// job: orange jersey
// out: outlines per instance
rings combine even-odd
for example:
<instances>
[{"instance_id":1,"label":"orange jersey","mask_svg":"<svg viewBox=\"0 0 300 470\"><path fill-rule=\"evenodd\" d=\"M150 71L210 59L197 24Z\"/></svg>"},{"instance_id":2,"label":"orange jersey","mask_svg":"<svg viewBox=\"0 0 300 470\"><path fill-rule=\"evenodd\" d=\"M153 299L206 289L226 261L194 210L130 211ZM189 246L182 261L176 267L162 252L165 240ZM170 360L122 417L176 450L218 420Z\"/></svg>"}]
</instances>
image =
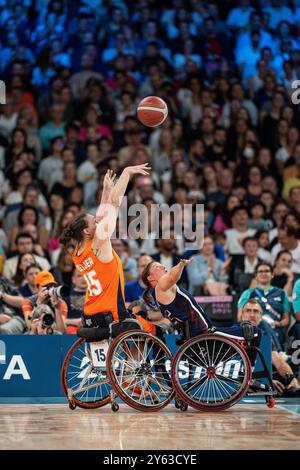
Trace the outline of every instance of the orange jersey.
<instances>
[{"instance_id":1,"label":"orange jersey","mask_svg":"<svg viewBox=\"0 0 300 470\"><path fill-rule=\"evenodd\" d=\"M73 261L77 270L84 278L88 286L85 299L84 310L84 315L91 315L103 312L112 312L114 321L123 320L126 316L126 312L124 290L124 278L122 264L118 255L113 250L113 260L108 263L101 262L95 255L92 249L92 240L88 240L82 253L77 256L77 246L73 254Z\"/></svg>"}]
</instances>

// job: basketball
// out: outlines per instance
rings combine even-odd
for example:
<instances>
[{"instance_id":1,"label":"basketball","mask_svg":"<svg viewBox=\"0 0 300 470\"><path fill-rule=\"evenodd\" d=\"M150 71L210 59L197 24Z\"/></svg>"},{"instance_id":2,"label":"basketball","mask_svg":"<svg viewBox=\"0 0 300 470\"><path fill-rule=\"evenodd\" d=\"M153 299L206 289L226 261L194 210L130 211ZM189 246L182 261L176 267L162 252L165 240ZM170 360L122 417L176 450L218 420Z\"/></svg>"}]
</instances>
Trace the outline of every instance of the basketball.
<instances>
[{"instance_id":1,"label":"basketball","mask_svg":"<svg viewBox=\"0 0 300 470\"><path fill-rule=\"evenodd\" d=\"M164 122L168 115L168 109L165 101L160 98L156 96L148 96L142 100L139 104L137 108L137 115L140 122L146 126L151 127L155 127L160 125Z\"/></svg>"}]
</instances>

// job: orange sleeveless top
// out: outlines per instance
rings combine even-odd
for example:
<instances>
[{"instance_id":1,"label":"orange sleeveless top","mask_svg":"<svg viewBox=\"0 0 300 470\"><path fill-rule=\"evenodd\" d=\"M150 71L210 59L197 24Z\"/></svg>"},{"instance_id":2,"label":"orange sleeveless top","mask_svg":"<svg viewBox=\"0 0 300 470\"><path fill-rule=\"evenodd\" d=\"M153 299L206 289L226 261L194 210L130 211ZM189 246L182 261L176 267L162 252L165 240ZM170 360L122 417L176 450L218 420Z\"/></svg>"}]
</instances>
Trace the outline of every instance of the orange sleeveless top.
<instances>
[{"instance_id":1,"label":"orange sleeveless top","mask_svg":"<svg viewBox=\"0 0 300 470\"><path fill-rule=\"evenodd\" d=\"M107 263L101 262L95 255L92 249L92 240L88 240L82 253L77 256L78 248L77 246L73 254L73 261L77 270L84 278L88 286L84 306L84 315L91 315L108 311L112 312L114 321L120 321L126 317L126 312L124 290L124 278L121 260L113 249L113 258L111 262Z\"/></svg>"}]
</instances>

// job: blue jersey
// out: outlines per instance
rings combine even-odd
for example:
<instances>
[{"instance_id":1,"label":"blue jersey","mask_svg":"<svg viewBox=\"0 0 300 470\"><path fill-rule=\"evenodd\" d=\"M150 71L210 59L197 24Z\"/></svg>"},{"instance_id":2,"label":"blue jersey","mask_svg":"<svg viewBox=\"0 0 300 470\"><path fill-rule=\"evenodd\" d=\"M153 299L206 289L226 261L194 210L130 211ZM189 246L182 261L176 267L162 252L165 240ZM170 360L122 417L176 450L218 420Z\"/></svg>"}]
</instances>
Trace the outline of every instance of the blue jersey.
<instances>
[{"instance_id":1,"label":"blue jersey","mask_svg":"<svg viewBox=\"0 0 300 470\"><path fill-rule=\"evenodd\" d=\"M192 337L205 331L213 325L202 309L191 294L186 290L177 286L176 287L176 295L173 301L169 305L161 304L156 298L154 289L152 292L154 299L158 308L165 317L168 317L172 320L176 320L180 322L190 321Z\"/></svg>"}]
</instances>

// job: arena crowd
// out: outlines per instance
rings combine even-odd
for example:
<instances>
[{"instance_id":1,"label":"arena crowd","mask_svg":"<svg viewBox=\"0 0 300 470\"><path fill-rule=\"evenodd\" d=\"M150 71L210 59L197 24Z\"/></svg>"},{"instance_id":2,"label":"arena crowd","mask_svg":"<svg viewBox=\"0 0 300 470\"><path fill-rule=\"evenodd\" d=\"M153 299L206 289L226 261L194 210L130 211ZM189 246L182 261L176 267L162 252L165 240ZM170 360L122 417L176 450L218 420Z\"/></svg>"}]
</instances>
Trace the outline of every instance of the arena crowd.
<instances>
[{"instance_id":1,"label":"arena crowd","mask_svg":"<svg viewBox=\"0 0 300 470\"><path fill-rule=\"evenodd\" d=\"M238 298L238 321L244 305L252 298L259 301L280 351L287 347L289 335L300 338L300 132L299 93L294 83L300 76L300 0L215 1L183 0L156 1L90 0L75 2L52 0L0 0L0 75L6 86L6 102L0 109L0 334L43 334L50 331L40 320L48 311L42 308L51 286L68 285L72 289L63 301L52 294L50 304L56 320L51 332L73 334L80 325L86 285L74 270L72 260L73 245L62 251L59 237L67 223L82 209L94 214L99 203L104 175L109 168L119 175L125 166L150 162L151 177L136 176L129 184L128 204L143 203L151 215L152 204L205 204L205 237L202 245L186 249L185 240L177 240L175 230L167 238L152 232L150 223L146 238L133 240L125 233L113 240L113 248L121 257L126 282L125 295L128 303L139 300L144 288L141 278L142 271L152 258L171 268L183 257L194 257L183 274L180 284L195 295L216 296L232 295ZM169 115L161 127L145 128L136 119L136 109L140 99L150 95L160 96L168 104Z\"/></svg>"}]
</instances>

